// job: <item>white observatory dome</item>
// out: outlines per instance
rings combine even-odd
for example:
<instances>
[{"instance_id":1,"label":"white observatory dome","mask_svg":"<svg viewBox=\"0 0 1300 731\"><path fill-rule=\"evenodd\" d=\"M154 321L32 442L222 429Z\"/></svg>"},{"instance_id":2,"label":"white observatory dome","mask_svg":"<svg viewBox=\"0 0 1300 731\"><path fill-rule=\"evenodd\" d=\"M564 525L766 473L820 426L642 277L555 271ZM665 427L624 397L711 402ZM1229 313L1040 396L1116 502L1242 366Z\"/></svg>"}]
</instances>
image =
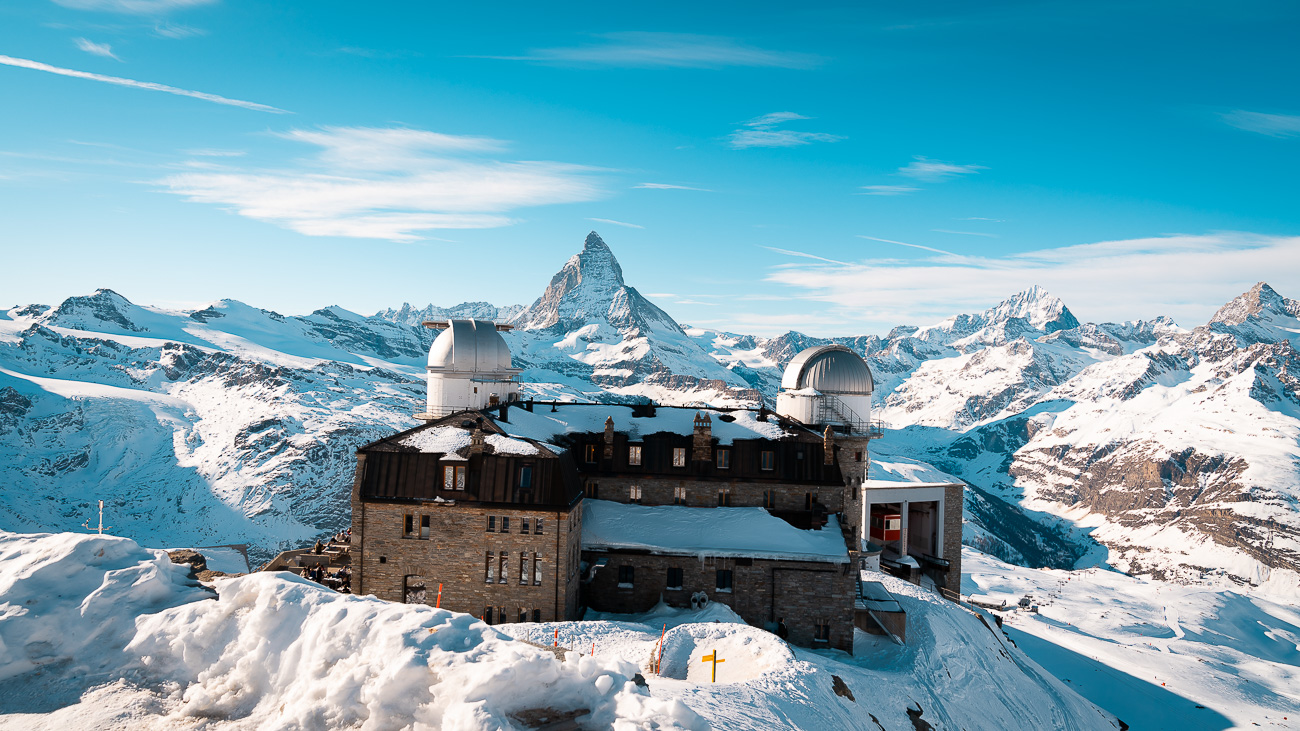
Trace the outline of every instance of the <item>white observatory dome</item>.
<instances>
[{"instance_id":1,"label":"white observatory dome","mask_svg":"<svg viewBox=\"0 0 1300 731\"><path fill-rule=\"evenodd\" d=\"M517 400L519 387L514 377L522 371L512 367L511 351L498 330L507 326L479 320L452 320L448 322L427 322L426 327L445 328L433 341L428 356L428 393L426 410L416 418L431 420L462 411L482 409Z\"/></svg>"},{"instance_id":2,"label":"white observatory dome","mask_svg":"<svg viewBox=\"0 0 1300 731\"><path fill-rule=\"evenodd\" d=\"M454 320L434 341L429 351L428 368L459 372L499 372L511 369L511 356L508 346L492 322L473 320Z\"/></svg>"},{"instance_id":3,"label":"white observatory dome","mask_svg":"<svg viewBox=\"0 0 1300 731\"><path fill-rule=\"evenodd\" d=\"M809 348L802 351L790 362L783 375L781 386L782 390L796 390L811 388L823 393L855 395L870 395L874 389L873 377L865 361L857 354L842 345L827 345Z\"/></svg>"},{"instance_id":4,"label":"white observatory dome","mask_svg":"<svg viewBox=\"0 0 1300 731\"><path fill-rule=\"evenodd\" d=\"M856 353L841 345L826 345L805 349L791 361L784 372L777 401L777 412L807 425L835 425L852 433L868 431L874 382L867 363Z\"/></svg>"}]
</instances>

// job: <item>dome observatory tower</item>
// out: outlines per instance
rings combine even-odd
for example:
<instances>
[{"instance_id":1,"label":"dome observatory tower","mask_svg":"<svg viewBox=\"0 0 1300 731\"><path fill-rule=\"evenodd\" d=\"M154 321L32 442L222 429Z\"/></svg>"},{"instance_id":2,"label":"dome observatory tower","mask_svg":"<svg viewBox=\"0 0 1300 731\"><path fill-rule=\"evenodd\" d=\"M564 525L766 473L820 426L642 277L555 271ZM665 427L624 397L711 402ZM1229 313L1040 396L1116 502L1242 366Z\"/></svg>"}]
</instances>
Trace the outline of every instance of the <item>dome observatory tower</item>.
<instances>
[{"instance_id":1,"label":"dome observatory tower","mask_svg":"<svg viewBox=\"0 0 1300 731\"><path fill-rule=\"evenodd\" d=\"M425 413L416 414L416 418L427 420L436 419L460 411L482 409L518 399L518 384L514 378L522 371L512 367L510 350L500 332L511 327L480 320L451 320L423 323L427 327L443 331L432 342L428 358L428 393Z\"/></svg>"},{"instance_id":2,"label":"dome observatory tower","mask_svg":"<svg viewBox=\"0 0 1300 731\"><path fill-rule=\"evenodd\" d=\"M839 433L866 436L869 432L871 400L874 384L870 369L860 356L846 347L838 345L823 345L802 350L788 365L783 375L776 412L807 425L829 426Z\"/></svg>"}]
</instances>

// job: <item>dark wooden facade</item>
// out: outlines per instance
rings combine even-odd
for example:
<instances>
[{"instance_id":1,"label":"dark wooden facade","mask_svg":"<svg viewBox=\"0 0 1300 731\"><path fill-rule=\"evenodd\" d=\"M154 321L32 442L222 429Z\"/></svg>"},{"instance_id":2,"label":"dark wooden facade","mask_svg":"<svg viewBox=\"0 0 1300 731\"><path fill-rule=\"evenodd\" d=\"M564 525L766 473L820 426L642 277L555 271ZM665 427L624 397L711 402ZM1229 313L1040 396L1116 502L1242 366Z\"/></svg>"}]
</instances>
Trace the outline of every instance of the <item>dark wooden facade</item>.
<instances>
[{"instance_id":1,"label":"dark wooden facade","mask_svg":"<svg viewBox=\"0 0 1300 731\"><path fill-rule=\"evenodd\" d=\"M843 486L843 480L836 458L827 465L822 440L769 440L765 439L737 440L726 446L712 439L707 460L693 460L693 436L666 432L656 433L633 439L623 432L615 432L611 459L604 458L605 435L601 433L572 435L569 452L578 471L585 477L606 476L729 481L815 485L820 486ZM629 461L630 446L641 446L641 465L631 465ZM685 465L673 466L674 449L684 449ZM763 469L763 452L772 452L772 469ZM719 466L720 451L729 451L726 469Z\"/></svg>"}]
</instances>

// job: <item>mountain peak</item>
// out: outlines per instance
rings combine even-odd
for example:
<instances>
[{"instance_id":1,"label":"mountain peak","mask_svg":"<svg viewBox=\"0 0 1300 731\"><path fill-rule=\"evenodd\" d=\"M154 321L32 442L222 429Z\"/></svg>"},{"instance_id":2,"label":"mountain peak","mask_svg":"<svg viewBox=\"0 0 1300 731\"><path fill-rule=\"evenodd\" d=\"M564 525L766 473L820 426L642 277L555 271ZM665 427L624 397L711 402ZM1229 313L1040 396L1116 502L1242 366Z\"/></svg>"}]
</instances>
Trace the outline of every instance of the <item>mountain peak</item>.
<instances>
[{"instance_id":1,"label":"mountain peak","mask_svg":"<svg viewBox=\"0 0 1300 731\"><path fill-rule=\"evenodd\" d=\"M587 236L584 243L584 251L597 250L609 251L609 247L595 230L591 230Z\"/></svg>"},{"instance_id":2,"label":"mountain peak","mask_svg":"<svg viewBox=\"0 0 1300 731\"><path fill-rule=\"evenodd\" d=\"M560 323L575 328L586 324L589 318L599 317L613 324L642 324L644 319L673 322L672 328L679 327L668 316L625 284L621 267L610 249L596 231L587 234L582 250L570 258L554 276L543 295L527 310L519 314L513 321L527 329L548 328Z\"/></svg>"},{"instance_id":3,"label":"mountain peak","mask_svg":"<svg viewBox=\"0 0 1300 731\"><path fill-rule=\"evenodd\" d=\"M984 317L988 323L1004 322L1012 318L1022 318L1034 327L1050 333L1056 331L1078 327L1080 323L1059 298L1053 295L1040 285L1035 284L1005 300L998 305L986 311Z\"/></svg>"},{"instance_id":4,"label":"mountain peak","mask_svg":"<svg viewBox=\"0 0 1300 731\"><path fill-rule=\"evenodd\" d=\"M1241 325L1252 316L1257 316L1266 312L1295 316L1300 315L1300 303L1283 297L1264 281L1257 283L1249 290L1230 301L1218 310L1210 320L1210 324L1216 322L1228 325Z\"/></svg>"}]
</instances>

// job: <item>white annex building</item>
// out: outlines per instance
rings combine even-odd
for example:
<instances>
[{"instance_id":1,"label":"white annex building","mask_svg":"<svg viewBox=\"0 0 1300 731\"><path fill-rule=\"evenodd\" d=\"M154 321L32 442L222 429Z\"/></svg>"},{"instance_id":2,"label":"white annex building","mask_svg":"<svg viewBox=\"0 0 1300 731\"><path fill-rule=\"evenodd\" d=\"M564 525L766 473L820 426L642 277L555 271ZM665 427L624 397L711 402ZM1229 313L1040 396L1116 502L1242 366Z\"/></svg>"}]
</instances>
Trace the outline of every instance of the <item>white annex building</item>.
<instances>
[{"instance_id":1,"label":"white annex building","mask_svg":"<svg viewBox=\"0 0 1300 731\"><path fill-rule=\"evenodd\" d=\"M518 399L518 385L515 378L522 370L513 368L510 350L500 332L511 327L480 320L452 320L437 322L424 322L425 327L442 330L431 346L428 359L428 389L426 413L415 415L420 419L434 419L468 409L482 409Z\"/></svg>"}]
</instances>

